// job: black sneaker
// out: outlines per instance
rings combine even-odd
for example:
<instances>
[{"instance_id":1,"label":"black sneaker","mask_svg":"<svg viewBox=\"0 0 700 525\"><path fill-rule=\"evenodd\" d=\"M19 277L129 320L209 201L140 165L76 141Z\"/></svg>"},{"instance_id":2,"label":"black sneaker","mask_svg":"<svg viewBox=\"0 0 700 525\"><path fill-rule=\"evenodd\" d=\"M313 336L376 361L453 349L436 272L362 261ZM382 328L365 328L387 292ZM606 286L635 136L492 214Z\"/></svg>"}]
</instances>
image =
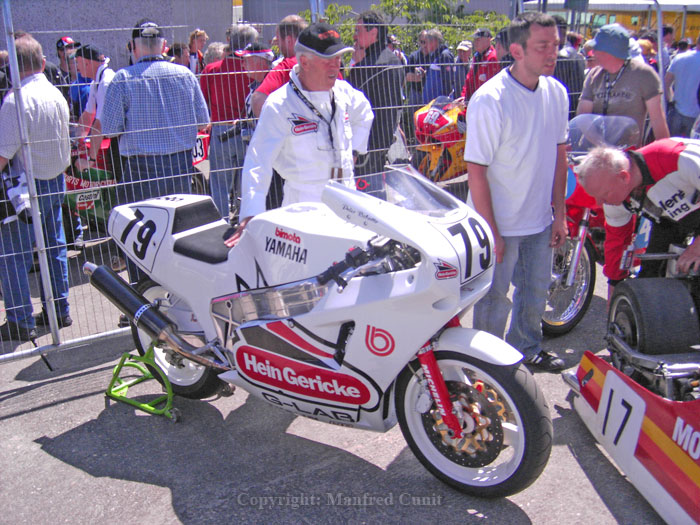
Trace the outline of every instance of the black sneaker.
<instances>
[{"instance_id":1,"label":"black sneaker","mask_svg":"<svg viewBox=\"0 0 700 525\"><path fill-rule=\"evenodd\" d=\"M14 340L15 341L34 341L37 337L37 332L35 328L23 327L15 323L8 320L6 323L0 326L0 338L4 341Z\"/></svg>"},{"instance_id":2,"label":"black sneaker","mask_svg":"<svg viewBox=\"0 0 700 525\"><path fill-rule=\"evenodd\" d=\"M128 317L124 314L120 314L119 320L118 323L118 327L121 328L130 327L131 323Z\"/></svg>"},{"instance_id":3,"label":"black sneaker","mask_svg":"<svg viewBox=\"0 0 700 525\"><path fill-rule=\"evenodd\" d=\"M49 321L47 312L43 310L34 317L37 326L49 326ZM58 316L58 323L60 328L70 327L73 323L72 318L68 315L63 316Z\"/></svg>"},{"instance_id":4,"label":"black sneaker","mask_svg":"<svg viewBox=\"0 0 700 525\"><path fill-rule=\"evenodd\" d=\"M525 364L532 368L543 371L556 372L563 370L565 367L565 363L562 359L557 357L553 354L542 350L539 353L525 359Z\"/></svg>"}]
</instances>

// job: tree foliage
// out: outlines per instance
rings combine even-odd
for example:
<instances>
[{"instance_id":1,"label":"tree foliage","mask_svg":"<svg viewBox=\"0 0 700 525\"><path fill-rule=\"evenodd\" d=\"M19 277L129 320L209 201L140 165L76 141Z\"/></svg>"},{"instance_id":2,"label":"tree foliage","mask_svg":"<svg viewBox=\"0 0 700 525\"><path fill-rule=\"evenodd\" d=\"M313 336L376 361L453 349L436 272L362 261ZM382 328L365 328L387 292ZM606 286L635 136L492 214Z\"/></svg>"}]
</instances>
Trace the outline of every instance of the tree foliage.
<instances>
[{"instance_id":1,"label":"tree foliage","mask_svg":"<svg viewBox=\"0 0 700 525\"><path fill-rule=\"evenodd\" d=\"M324 14L321 19L337 28L343 41L351 45L353 42L353 36L356 18L356 14L353 14L352 7L348 5L341 5L334 3L327 5ZM310 23L312 19L311 11L307 9L298 14Z\"/></svg>"},{"instance_id":2,"label":"tree foliage","mask_svg":"<svg viewBox=\"0 0 700 525\"><path fill-rule=\"evenodd\" d=\"M408 54L418 48L418 37L421 31L437 27L442 33L446 44L454 51L459 42L468 38L478 28L489 28L494 35L509 23L509 19L504 15L493 12L478 11L467 13L464 2L456 0L381 0L371 7L383 13L389 27L389 33L396 35L402 44L403 51ZM344 42L351 44L357 15L350 6L333 3L327 5L322 19L337 27ZM310 22L312 17L309 9L299 14Z\"/></svg>"}]
</instances>

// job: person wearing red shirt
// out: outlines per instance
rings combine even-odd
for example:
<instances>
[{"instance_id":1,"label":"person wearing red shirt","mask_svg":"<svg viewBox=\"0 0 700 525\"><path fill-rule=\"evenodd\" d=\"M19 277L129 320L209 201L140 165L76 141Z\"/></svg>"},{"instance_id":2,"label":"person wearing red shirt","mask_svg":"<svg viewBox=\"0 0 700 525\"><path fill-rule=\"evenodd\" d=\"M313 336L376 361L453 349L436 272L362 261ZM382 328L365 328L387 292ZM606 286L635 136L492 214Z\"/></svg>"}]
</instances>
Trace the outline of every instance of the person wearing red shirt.
<instances>
[{"instance_id":1,"label":"person wearing red shirt","mask_svg":"<svg viewBox=\"0 0 700 525\"><path fill-rule=\"evenodd\" d=\"M270 94L288 82L292 68L297 64L294 47L298 36L308 25L304 19L297 15L287 15L279 24L276 30L276 37L279 49L284 59L275 66L267 75L261 84L256 90L251 97L251 107L256 118L260 116L260 112L265 101Z\"/></svg>"},{"instance_id":2,"label":"person wearing red shirt","mask_svg":"<svg viewBox=\"0 0 700 525\"><path fill-rule=\"evenodd\" d=\"M501 68L495 48L491 44L492 32L486 28L482 28L472 34L474 54L471 68L467 74L461 94L465 99L469 100L479 87L499 72Z\"/></svg>"},{"instance_id":3,"label":"person wearing red shirt","mask_svg":"<svg viewBox=\"0 0 700 525\"><path fill-rule=\"evenodd\" d=\"M268 73L263 81L250 96L250 104L254 117L259 118L264 103L269 95L284 85L289 81L291 69L298 63L295 54L295 46L298 36L308 25L304 19L297 15L289 15L281 20L276 30L276 38L279 49L284 58ZM279 207L282 201L283 180L277 172L273 170L273 176L266 202L267 209L273 209Z\"/></svg>"},{"instance_id":4,"label":"person wearing red shirt","mask_svg":"<svg viewBox=\"0 0 700 525\"><path fill-rule=\"evenodd\" d=\"M576 169L579 183L597 202L604 205L606 226L604 275L609 279L609 298L612 294L612 287L628 276L628 271L619 268L624 251L631 242L635 224L633 211L640 208L648 215L656 219L653 223L647 249L648 253L666 252L670 244L682 244L688 235L696 235L700 230L700 178L700 140L681 138L666 138L655 141L635 151L624 152L614 148L604 147L595 148L587 155ZM700 269L700 241L695 237L692 243L678 259L678 267L681 272ZM662 261L645 260L637 277L659 277Z\"/></svg>"},{"instance_id":5,"label":"person wearing red shirt","mask_svg":"<svg viewBox=\"0 0 700 525\"><path fill-rule=\"evenodd\" d=\"M228 132L241 119L246 119L245 101L248 91L249 80L242 59L235 56L233 52L244 48L258 38L258 32L250 25L233 25L229 31L230 55L205 67L200 77L200 86L209 107L212 122L209 154L210 168L210 193L223 218L228 221L230 212L230 202L229 198L235 174L243 163L245 152L244 145L240 134L229 136Z\"/></svg>"}]
</instances>

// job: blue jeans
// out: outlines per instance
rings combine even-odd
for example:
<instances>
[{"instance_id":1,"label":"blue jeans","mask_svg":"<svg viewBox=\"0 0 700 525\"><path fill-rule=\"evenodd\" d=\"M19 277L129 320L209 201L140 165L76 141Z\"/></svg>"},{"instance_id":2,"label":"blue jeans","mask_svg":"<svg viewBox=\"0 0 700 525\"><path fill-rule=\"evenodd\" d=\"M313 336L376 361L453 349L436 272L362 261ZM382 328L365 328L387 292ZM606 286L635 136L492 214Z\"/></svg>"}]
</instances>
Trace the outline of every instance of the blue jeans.
<instances>
[{"instance_id":1,"label":"blue jeans","mask_svg":"<svg viewBox=\"0 0 700 525\"><path fill-rule=\"evenodd\" d=\"M553 249L549 246L551 238L551 225L541 233L525 236L503 237L505 244L505 250L503 262L495 266L493 281L490 290L474 307L473 322L474 328L486 331L503 339L508 313L512 310L512 318L506 341L528 357L535 355L541 350L542 334L541 323L546 304L547 291L550 285ZM511 281L515 288L512 305L507 295Z\"/></svg>"},{"instance_id":2,"label":"blue jeans","mask_svg":"<svg viewBox=\"0 0 700 525\"><path fill-rule=\"evenodd\" d=\"M174 194L191 194L191 176L195 169L192 164L192 152L188 150L168 155L131 156L124 157L123 176L116 189L117 204L126 204L156 197ZM126 264L130 282L135 284L143 275L136 265L127 258Z\"/></svg>"},{"instance_id":3,"label":"blue jeans","mask_svg":"<svg viewBox=\"0 0 700 525\"><path fill-rule=\"evenodd\" d=\"M672 137L690 137L690 133L696 117L689 117L682 114L676 109L674 105L669 105L667 116L669 130Z\"/></svg>"},{"instance_id":4,"label":"blue jeans","mask_svg":"<svg viewBox=\"0 0 700 525\"><path fill-rule=\"evenodd\" d=\"M182 193L191 194L191 176L195 170L192 164L192 157L191 150L167 155L124 156L123 177L116 189L117 200L119 204L126 204L161 196Z\"/></svg>"},{"instance_id":5,"label":"blue jeans","mask_svg":"<svg viewBox=\"0 0 700 525\"><path fill-rule=\"evenodd\" d=\"M35 324L32 314L31 295L28 271L33 263L33 249L35 242L33 226L16 219L11 223L0 226L0 277L7 320L26 328L33 328ZM69 290L66 243L63 225L61 206L64 200L65 186L64 174L50 180L36 180L36 189L39 196L39 204L42 217L44 237L47 249L47 255L53 296L56 302L55 307L59 318L69 314L68 294ZM40 287L43 306L46 311L43 288Z\"/></svg>"},{"instance_id":6,"label":"blue jeans","mask_svg":"<svg viewBox=\"0 0 700 525\"><path fill-rule=\"evenodd\" d=\"M233 126L229 124L216 124L212 126L209 151L210 173L209 182L211 195L223 218L228 221L230 210L230 202L229 197L235 178L237 183L233 194L240 195L240 168L243 163L245 155L245 147L240 133L222 142L219 136Z\"/></svg>"}]
</instances>

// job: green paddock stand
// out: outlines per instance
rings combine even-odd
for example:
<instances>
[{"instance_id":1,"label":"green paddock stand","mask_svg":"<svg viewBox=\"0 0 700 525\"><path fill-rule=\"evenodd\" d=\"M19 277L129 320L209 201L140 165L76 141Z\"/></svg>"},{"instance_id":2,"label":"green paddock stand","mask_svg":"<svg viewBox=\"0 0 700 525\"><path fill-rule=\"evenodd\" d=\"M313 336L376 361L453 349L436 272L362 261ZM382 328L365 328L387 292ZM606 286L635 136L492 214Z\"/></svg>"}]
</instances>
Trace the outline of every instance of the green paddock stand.
<instances>
[{"instance_id":1,"label":"green paddock stand","mask_svg":"<svg viewBox=\"0 0 700 525\"><path fill-rule=\"evenodd\" d=\"M173 422L177 422L181 417L179 409L173 407L172 401L174 396L170 382L165 374L155 363L153 345L151 345L144 356L135 355L128 352L123 354L118 365L114 369L112 378L105 393L107 397L133 406L138 409L153 415L160 415L168 418ZM155 378L148 367L155 370L161 378L163 387L166 393L148 402L140 402L127 396L129 387L136 385ZM126 381L119 377L124 367L136 369L142 375L134 379Z\"/></svg>"}]
</instances>

